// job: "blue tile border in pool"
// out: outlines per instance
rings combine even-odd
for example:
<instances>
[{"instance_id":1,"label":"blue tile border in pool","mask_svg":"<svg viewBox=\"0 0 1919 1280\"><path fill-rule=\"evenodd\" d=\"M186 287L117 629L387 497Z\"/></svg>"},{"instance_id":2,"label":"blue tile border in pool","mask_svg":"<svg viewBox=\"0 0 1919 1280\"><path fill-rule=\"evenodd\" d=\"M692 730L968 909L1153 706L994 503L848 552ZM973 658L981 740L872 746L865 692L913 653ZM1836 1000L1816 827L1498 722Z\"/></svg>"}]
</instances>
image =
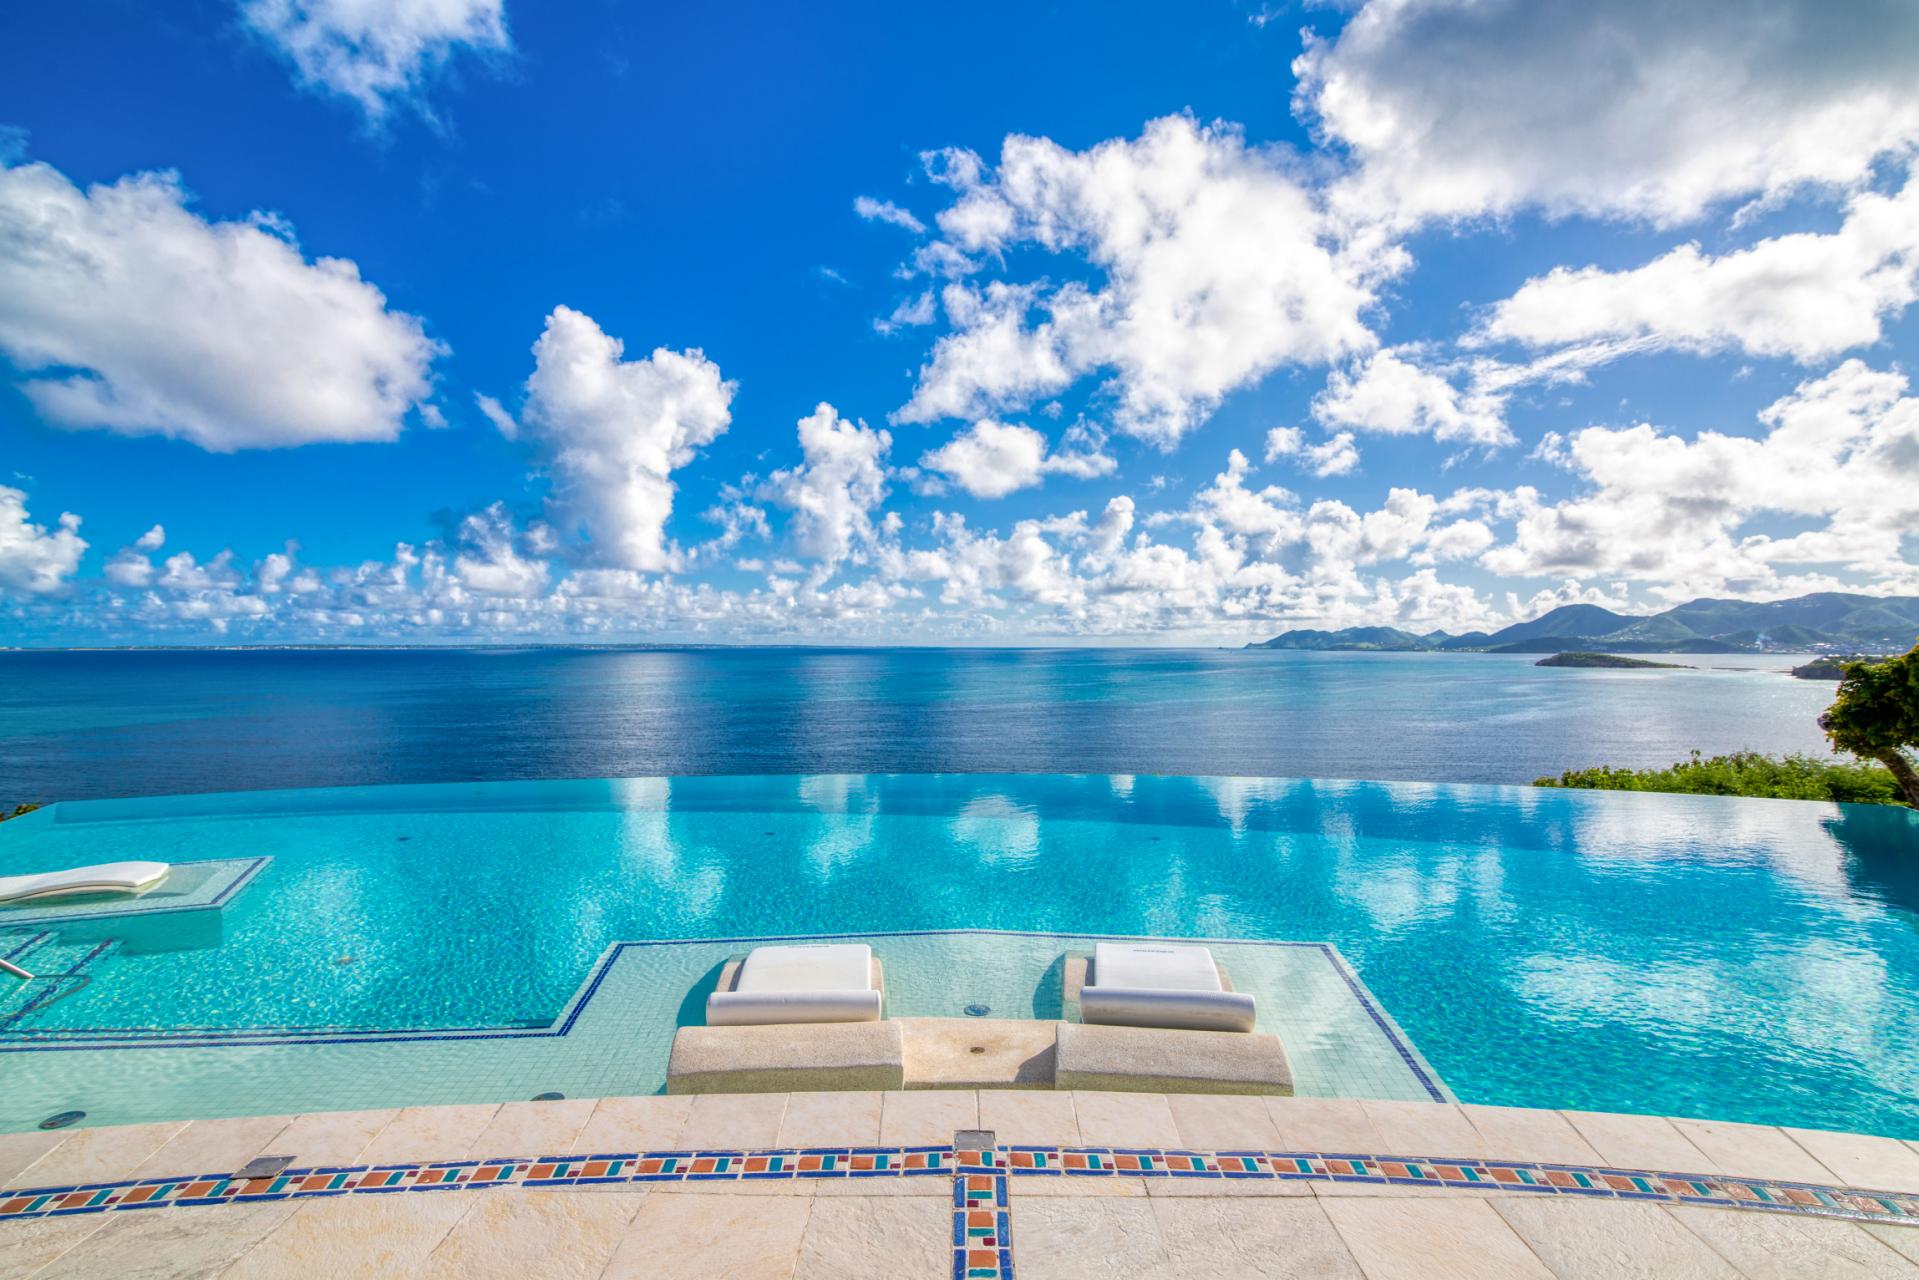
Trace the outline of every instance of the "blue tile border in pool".
<instances>
[{"instance_id":1,"label":"blue tile border in pool","mask_svg":"<svg viewBox=\"0 0 1919 1280\"><path fill-rule=\"evenodd\" d=\"M290 1027L77 1029L36 1031L32 1029L0 1030L0 1054L137 1048L363 1044L563 1037L570 1032L625 950L659 946L722 945L751 946L779 942L948 936L1055 938L1071 942L1116 941L1170 941L1315 950L1325 956L1369 1017L1433 1102L1454 1099L1331 943L1261 939L1185 938L984 929L927 929L856 933L622 941L611 944L553 1023L545 1027L464 1027L347 1031Z\"/></svg>"}]
</instances>

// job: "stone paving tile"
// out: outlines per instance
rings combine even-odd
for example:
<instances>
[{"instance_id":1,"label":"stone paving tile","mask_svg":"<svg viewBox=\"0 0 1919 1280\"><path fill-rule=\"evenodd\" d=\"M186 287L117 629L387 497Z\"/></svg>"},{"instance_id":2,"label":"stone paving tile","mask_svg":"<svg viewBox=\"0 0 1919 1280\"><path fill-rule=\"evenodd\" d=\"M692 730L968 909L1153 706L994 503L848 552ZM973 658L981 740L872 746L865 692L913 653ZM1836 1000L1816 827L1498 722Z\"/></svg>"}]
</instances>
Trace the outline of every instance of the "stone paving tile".
<instances>
[{"instance_id":1,"label":"stone paving tile","mask_svg":"<svg viewBox=\"0 0 1919 1280\"><path fill-rule=\"evenodd\" d=\"M74 1131L56 1148L13 1178L9 1186L63 1186L92 1182L122 1180L187 1126L184 1121L94 1128Z\"/></svg>"},{"instance_id":2,"label":"stone paving tile","mask_svg":"<svg viewBox=\"0 0 1919 1280\"><path fill-rule=\"evenodd\" d=\"M1022 1090L981 1090L978 1096L981 1128L996 1132L1000 1144L1047 1145L1081 1145L1082 1139L1070 1093Z\"/></svg>"},{"instance_id":3,"label":"stone paving tile","mask_svg":"<svg viewBox=\"0 0 1919 1280\"><path fill-rule=\"evenodd\" d=\"M1315 1193L1310 1182L1279 1179L1210 1179L1167 1177L1146 1180L1146 1188L1149 1195L1162 1198L1271 1198L1280 1197L1311 1198Z\"/></svg>"},{"instance_id":4,"label":"stone paving tile","mask_svg":"<svg viewBox=\"0 0 1919 1280\"><path fill-rule=\"evenodd\" d=\"M221 1274L221 1280L331 1280L335 1277L401 1276L414 1273L479 1197L497 1192L470 1193L363 1195L324 1198L299 1204L298 1210ZM170 1213L198 1214L202 1210L166 1210Z\"/></svg>"},{"instance_id":5,"label":"stone paving tile","mask_svg":"<svg viewBox=\"0 0 1919 1280\"><path fill-rule=\"evenodd\" d=\"M1234 1095L1177 1094L1166 1097L1180 1138L1178 1146L1200 1150L1280 1150L1280 1138L1262 1099L1256 1096Z\"/></svg>"},{"instance_id":6,"label":"stone paving tile","mask_svg":"<svg viewBox=\"0 0 1919 1280\"><path fill-rule=\"evenodd\" d=\"M447 1161L465 1158L499 1109L498 1104L404 1107L368 1144L358 1157L361 1162L374 1165L418 1161Z\"/></svg>"},{"instance_id":7,"label":"stone paving tile","mask_svg":"<svg viewBox=\"0 0 1919 1280\"><path fill-rule=\"evenodd\" d=\"M1552 1274L1526 1244L1482 1198L1457 1199L1353 1197L1318 1201L1369 1280L1432 1280L1437 1276L1495 1276L1507 1280L1553 1280Z\"/></svg>"},{"instance_id":8,"label":"stone paving tile","mask_svg":"<svg viewBox=\"0 0 1919 1280\"><path fill-rule=\"evenodd\" d=\"M63 1132L36 1131L22 1133L0 1134L0 1186L28 1184L14 1181L18 1176L25 1173L62 1143L67 1135Z\"/></svg>"},{"instance_id":9,"label":"stone paving tile","mask_svg":"<svg viewBox=\"0 0 1919 1280\"><path fill-rule=\"evenodd\" d=\"M1386 1149L1359 1101L1339 1099L1267 1097L1263 1100L1279 1139L1279 1149L1299 1151L1383 1153Z\"/></svg>"},{"instance_id":10,"label":"stone paving tile","mask_svg":"<svg viewBox=\"0 0 1919 1280\"><path fill-rule=\"evenodd\" d=\"M1674 1118L1673 1126L1714 1161L1719 1170L1730 1174L1834 1184L1843 1181L1780 1129L1770 1126Z\"/></svg>"},{"instance_id":11,"label":"stone paving tile","mask_svg":"<svg viewBox=\"0 0 1919 1280\"><path fill-rule=\"evenodd\" d=\"M881 1121L881 1144L892 1146L939 1145L949 1143L954 1133L962 1129L976 1129L979 1125L978 1093L971 1090L899 1090L883 1094Z\"/></svg>"},{"instance_id":12,"label":"stone paving tile","mask_svg":"<svg viewBox=\"0 0 1919 1280\"><path fill-rule=\"evenodd\" d=\"M900 1277L937 1277L951 1272L953 1217L949 1193L936 1198L914 1197L837 1196L816 1198L806 1224L794 1275L797 1280L896 1280Z\"/></svg>"},{"instance_id":13,"label":"stone paving tile","mask_svg":"<svg viewBox=\"0 0 1919 1280\"><path fill-rule=\"evenodd\" d=\"M604 1194L527 1191L475 1193L472 1208L434 1249L419 1274L435 1280L594 1280L603 1273L647 1193L628 1190Z\"/></svg>"},{"instance_id":14,"label":"stone paving tile","mask_svg":"<svg viewBox=\"0 0 1919 1280\"><path fill-rule=\"evenodd\" d=\"M684 1125L673 1146L680 1149L766 1149L778 1145L781 1121L788 1102L788 1095L780 1093L753 1095L706 1094L694 1096Z\"/></svg>"},{"instance_id":15,"label":"stone paving tile","mask_svg":"<svg viewBox=\"0 0 1919 1280\"><path fill-rule=\"evenodd\" d=\"M1617 1167L1679 1173L1708 1173L1725 1172L1666 1119L1650 1116L1599 1112L1565 1111L1561 1113L1601 1156L1604 1163Z\"/></svg>"},{"instance_id":16,"label":"stone paving tile","mask_svg":"<svg viewBox=\"0 0 1919 1280\"><path fill-rule=\"evenodd\" d=\"M1462 1105L1458 1109L1483 1137L1487 1154L1494 1158L1574 1164L1604 1164L1604 1160L1563 1115L1553 1111L1505 1107Z\"/></svg>"},{"instance_id":17,"label":"stone paving tile","mask_svg":"<svg viewBox=\"0 0 1919 1280\"><path fill-rule=\"evenodd\" d=\"M108 1215L95 1214L0 1223L0 1277L30 1277L51 1264L103 1227Z\"/></svg>"},{"instance_id":18,"label":"stone paving tile","mask_svg":"<svg viewBox=\"0 0 1919 1280\"><path fill-rule=\"evenodd\" d=\"M603 1273L604 1280L707 1280L722 1276L730 1280L790 1280L796 1268L808 1218L815 1204L812 1196L662 1195L648 1194L631 1220L624 1238Z\"/></svg>"},{"instance_id":19,"label":"stone paving tile","mask_svg":"<svg viewBox=\"0 0 1919 1280\"><path fill-rule=\"evenodd\" d=\"M1122 1146L1176 1148L1181 1145L1180 1134L1165 1095L1092 1091L1073 1091L1072 1098L1082 1143L1089 1146Z\"/></svg>"},{"instance_id":20,"label":"stone paving tile","mask_svg":"<svg viewBox=\"0 0 1919 1280\"><path fill-rule=\"evenodd\" d=\"M685 1130L693 1101L691 1096L648 1096L606 1097L598 1101L589 1119L572 1143L571 1152L577 1154L637 1152L671 1149Z\"/></svg>"},{"instance_id":21,"label":"stone paving tile","mask_svg":"<svg viewBox=\"0 0 1919 1280\"><path fill-rule=\"evenodd\" d=\"M307 1113L294 1117L275 1138L272 1148L262 1154L292 1156L295 1167L322 1167L354 1164L373 1139L399 1114L397 1109Z\"/></svg>"},{"instance_id":22,"label":"stone paving tile","mask_svg":"<svg viewBox=\"0 0 1919 1280\"><path fill-rule=\"evenodd\" d=\"M1919 1263L1919 1229L1909 1225L1895 1225L1866 1223L1861 1228L1883 1244L1899 1253L1911 1262Z\"/></svg>"},{"instance_id":23,"label":"stone paving tile","mask_svg":"<svg viewBox=\"0 0 1919 1280\"><path fill-rule=\"evenodd\" d=\"M1919 1192L1919 1155L1907 1144L1894 1139L1819 1130L1784 1128L1784 1132L1847 1185L1874 1189Z\"/></svg>"},{"instance_id":24,"label":"stone paving tile","mask_svg":"<svg viewBox=\"0 0 1919 1280\"><path fill-rule=\"evenodd\" d=\"M104 1225L47 1268L34 1274L34 1280L175 1280L218 1275L291 1219L301 1206L283 1201L186 1210L106 1214Z\"/></svg>"},{"instance_id":25,"label":"stone paving tile","mask_svg":"<svg viewBox=\"0 0 1919 1280\"><path fill-rule=\"evenodd\" d=\"M1491 1154L1485 1139L1458 1107L1448 1104L1417 1102L1365 1100L1360 1104L1382 1145L1373 1149L1382 1154L1468 1158L1486 1157Z\"/></svg>"},{"instance_id":26,"label":"stone paving tile","mask_svg":"<svg viewBox=\"0 0 1919 1280\"><path fill-rule=\"evenodd\" d=\"M502 1104L471 1146L471 1154L477 1157L563 1155L573 1151L573 1142L595 1111L596 1099L562 1099L547 1101L521 1101Z\"/></svg>"},{"instance_id":27,"label":"stone paving tile","mask_svg":"<svg viewBox=\"0 0 1919 1280\"><path fill-rule=\"evenodd\" d=\"M1014 1269L1020 1280L1113 1280L1114 1276L1134 1280L1168 1280L1182 1273L1162 1242L1153 1204L1145 1198L1089 1197L1026 1199L1017 1210L1012 1226Z\"/></svg>"},{"instance_id":28,"label":"stone paving tile","mask_svg":"<svg viewBox=\"0 0 1919 1280\"><path fill-rule=\"evenodd\" d=\"M874 1145L879 1143L883 1094L869 1091L797 1092L788 1095L777 1141L778 1146L827 1146Z\"/></svg>"},{"instance_id":29,"label":"stone paving tile","mask_svg":"<svg viewBox=\"0 0 1919 1280\"><path fill-rule=\"evenodd\" d=\"M1856 1280L1919 1276L1919 1267L1868 1232L1845 1221L1801 1218L1770 1214L1677 1206L1665 1209L1751 1280Z\"/></svg>"},{"instance_id":30,"label":"stone paving tile","mask_svg":"<svg viewBox=\"0 0 1919 1280\"><path fill-rule=\"evenodd\" d=\"M1309 1197L1295 1200L1203 1199L1181 1198L1153 1200L1153 1208L1161 1243L1174 1265L1174 1273L1181 1276L1354 1278L1360 1280L1363 1273L1321 1205Z\"/></svg>"},{"instance_id":31,"label":"stone paving tile","mask_svg":"<svg viewBox=\"0 0 1919 1280\"><path fill-rule=\"evenodd\" d=\"M1143 1198L1149 1194L1148 1180L1141 1177L1115 1176L1111 1177L1077 1176L1015 1176L1009 1179L1009 1201L1038 1198L1083 1198L1104 1197Z\"/></svg>"},{"instance_id":32,"label":"stone paving tile","mask_svg":"<svg viewBox=\"0 0 1919 1280\"><path fill-rule=\"evenodd\" d=\"M130 1176L142 1178L182 1174L232 1173L269 1148L287 1127L289 1118L283 1115L193 1121L133 1170Z\"/></svg>"},{"instance_id":33,"label":"stone paving tile","mask_svg":"<svg viewBox=\"0 0 1919 1280\"><path fill-rule=\"evenodd\" d=\"M1487 1201L1560 1280L1740 1280L1740 1274L1706 1243L1667 1214L1661 1206L1647 1203L1594 1203L1508 1195Z\"/></svg>"}]
</instances>

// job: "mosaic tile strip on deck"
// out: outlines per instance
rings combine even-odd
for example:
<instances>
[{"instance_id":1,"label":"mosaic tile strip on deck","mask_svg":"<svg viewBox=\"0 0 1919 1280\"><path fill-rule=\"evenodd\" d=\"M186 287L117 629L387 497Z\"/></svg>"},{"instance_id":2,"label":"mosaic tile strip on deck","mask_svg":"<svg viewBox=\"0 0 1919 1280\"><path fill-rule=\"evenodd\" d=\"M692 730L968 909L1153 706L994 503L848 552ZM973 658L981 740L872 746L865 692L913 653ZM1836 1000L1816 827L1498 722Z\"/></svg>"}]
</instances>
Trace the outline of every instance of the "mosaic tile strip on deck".
<instances>
[{"instance_id":1,"label":"mosaic tile strip on deck","mask_svg":"<svg viewBox=\"0 0 1919 1280\"><path fill-rule=\"evenodd\" d=\"M736 1151L648 1152L297 1169L261 1178L208 1174L0 1192L0 1220L186 1205L206 1205L313 1196L510 1187L556 1188L614 1183L886 1178L946 1176L955 1178L955 1250L999 1252L1010 1247L1004 1188L988 1184L1026 1177L1140 1177L1295 1181L1500 1190L1533 1194L1666 1202L1919 1224L1919 1193L1772 1180L1563 1164L1324 1153L1013 1146L975 1152L945 1147L863 1147Z\"/></svg>"}]
</instances>

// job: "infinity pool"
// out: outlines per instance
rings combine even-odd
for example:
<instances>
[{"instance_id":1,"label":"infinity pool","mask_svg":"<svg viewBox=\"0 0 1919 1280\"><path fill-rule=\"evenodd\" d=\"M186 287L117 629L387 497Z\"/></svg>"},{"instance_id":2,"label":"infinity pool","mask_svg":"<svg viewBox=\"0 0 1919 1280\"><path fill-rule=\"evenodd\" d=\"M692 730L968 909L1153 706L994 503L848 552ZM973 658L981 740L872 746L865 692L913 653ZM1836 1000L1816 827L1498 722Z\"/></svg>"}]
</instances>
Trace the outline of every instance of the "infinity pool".
<instances>
[{"instance_id":1,"label":"infinity pool","mask_svg":"<svg viewBox=\"0 0 1919 1280\"><path fill-rule=\"evenodd\" d=\"M246 1069L281 1073L273 1097L299 1110L303 1048L286 1042L550 1027L617 943L961 929L1329 943L1451 1090L1467 1102L1701 1115L1919 1137L1919 816L1886 808L1473 786L1186 777L906 775L647 779L338 789L68 803L0 825L0 875L136 857L186 864L142 912L0 907L0 953L77 979L27 990L0 977L0 1129L24 1127L61 1104L123 1119L217 1113L242 1068L215 1054L259 1054ZM473 1041L435 1100L499 1100L546 1087L485 1048ZM656 983L647 1017L669 1033L690 994L680 977ZM646 1062L632 1080L656 1088L662 1063ZM112 1079L121 1099L81 1096Z\"/></svg>"}]
</instances>

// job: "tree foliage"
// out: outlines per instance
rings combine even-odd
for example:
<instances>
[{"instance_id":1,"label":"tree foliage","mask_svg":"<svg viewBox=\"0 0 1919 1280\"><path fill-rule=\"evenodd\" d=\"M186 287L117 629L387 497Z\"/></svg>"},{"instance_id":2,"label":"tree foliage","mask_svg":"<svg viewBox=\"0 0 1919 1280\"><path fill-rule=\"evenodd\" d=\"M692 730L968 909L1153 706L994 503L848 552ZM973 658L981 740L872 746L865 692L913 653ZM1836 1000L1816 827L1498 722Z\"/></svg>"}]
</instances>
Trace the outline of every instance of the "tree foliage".
<instances>
[{"instance_id":1,"label":"tree foliage","mask_svg":"<svg viewBox=\"0 0 1919 1280\"><path fill-rule=\"evenodd\" d=\"M1919 745L1919 643L1903 656L1880 662L1854 662L1848 665L1831 708L1819 720L1835 750L1880 761L1897 781L1907 803L1919 806L1919 773L1906 753Z\"/></svg>"},{"instance_id":2,"label":"tree foliage","mask_svg":"<svg viewBox=\"0 0 1919 1280\"><path fill-rule=\"evenodd\" d=\"M1538 778L1535 786L1721 795L1859 803L1898 804L1901 796L1892 774L1879 764L1840 762L1798 754L1776 759L1753 751L1704 758L1695 750L1690 759L1662 769L1636 769L1602 766L1565 772L1557 778Z\"/></svg>"}]
</instances>

